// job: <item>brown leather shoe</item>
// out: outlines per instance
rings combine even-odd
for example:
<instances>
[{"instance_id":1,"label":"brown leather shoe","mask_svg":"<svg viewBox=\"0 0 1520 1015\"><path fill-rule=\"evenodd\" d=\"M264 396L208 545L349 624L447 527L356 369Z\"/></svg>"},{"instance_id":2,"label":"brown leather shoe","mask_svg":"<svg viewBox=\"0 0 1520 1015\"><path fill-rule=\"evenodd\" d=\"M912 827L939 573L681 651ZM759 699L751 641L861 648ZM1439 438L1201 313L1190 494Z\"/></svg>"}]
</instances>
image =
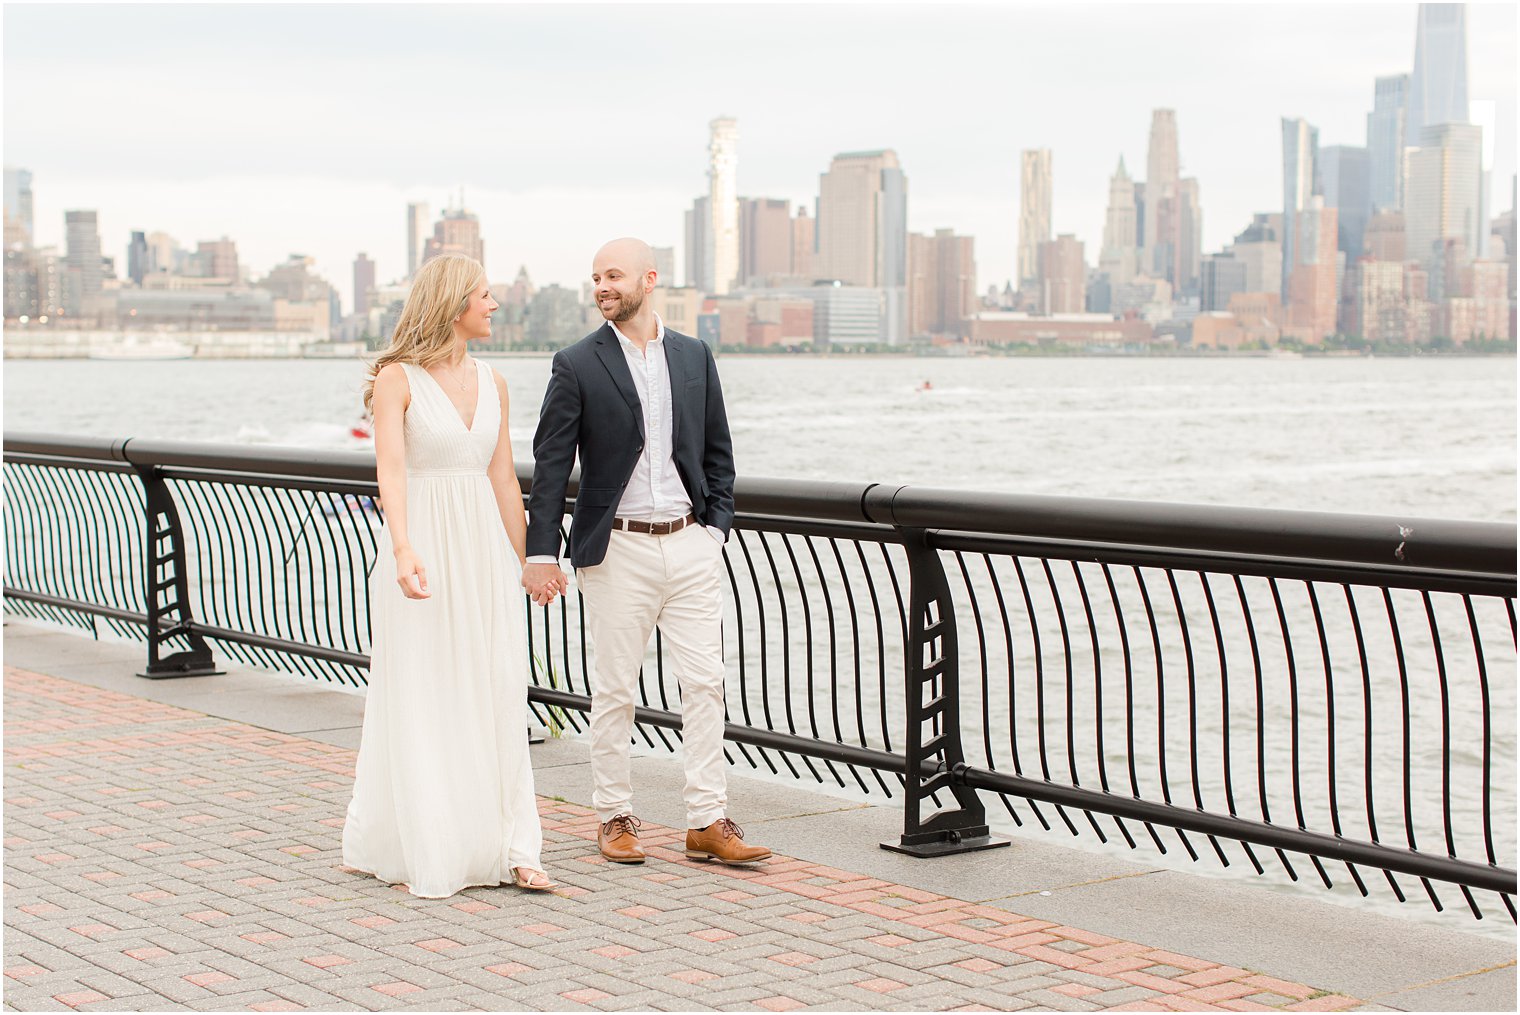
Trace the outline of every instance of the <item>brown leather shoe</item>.
<instances>
[{"instance_id":1,"label":"brown leather shoe","mask_svg":"<svg viewBox=\"0 0 1520 1015\"><path fill-rule=\"evenodd\" d=\"M770 858L772 854L769 848L744 844L742 829L729 819L723 818L714 822L705 829L687 829L685 855L690 859L715 859L725 864L736 866L748 865Z\"/></svg>"},{"instance_id":2,"label":"brown leather shoe","mask_svg":"<svg viewBox=\"0 0 1520 1015\"><path fill-rule=\"evenodd\" d=\"M628 864L642 864L645 859L645 854L639 845L638 832L641 822L630 814L616 816L600 826L598 834L598 846L603 857L612 862Z\"/></svg>"}]
</instances>

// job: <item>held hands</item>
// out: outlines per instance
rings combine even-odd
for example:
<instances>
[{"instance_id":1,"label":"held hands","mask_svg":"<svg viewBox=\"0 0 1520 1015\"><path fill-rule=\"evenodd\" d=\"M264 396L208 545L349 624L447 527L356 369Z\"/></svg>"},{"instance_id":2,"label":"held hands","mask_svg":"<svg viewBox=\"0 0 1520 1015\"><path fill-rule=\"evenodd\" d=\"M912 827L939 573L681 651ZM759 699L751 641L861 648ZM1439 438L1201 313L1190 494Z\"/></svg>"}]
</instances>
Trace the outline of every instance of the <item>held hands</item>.
<instances>
[{"instance_id":1,"label":"held hands","mask_svg":"<svg viewBox=\"0 0 1520 1015\"><path fill-rule=\"evenodd\" d=\"M522 576L522 585L536 605L545 606L553 602L556 597L565 591L568 585L568 578L558 564L540 563L529 563L524 566Z\"/></svg>"},{"instance_id":2,"label":"held hands","mask_svg":"<svg viewBox=\"0 0 1520 1015\"><path fill-rule=\"evenodd\" d=\"M425 569L414 551L407 547L395 550L397 582L404 596L409 599L422 600L430 597Z\"/></svg>"}]
</instances>

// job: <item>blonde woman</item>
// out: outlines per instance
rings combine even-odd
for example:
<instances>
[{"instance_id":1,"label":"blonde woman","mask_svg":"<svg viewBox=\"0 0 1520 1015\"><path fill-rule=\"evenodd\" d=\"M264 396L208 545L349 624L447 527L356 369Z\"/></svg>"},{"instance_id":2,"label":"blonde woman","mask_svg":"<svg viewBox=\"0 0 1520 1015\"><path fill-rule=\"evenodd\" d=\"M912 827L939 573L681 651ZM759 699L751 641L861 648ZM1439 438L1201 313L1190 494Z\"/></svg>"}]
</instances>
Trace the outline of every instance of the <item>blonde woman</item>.
<instances>
[{"instance_id":1,"label":"blonde woman","mask_svg":"<svg viewBox=\"0 0 1520 1015\"><path fill-rule=\"evenodd\" d=\"M344 864L425 898L444 898L466 888L511 883L526 890L556 887L541 870L542 839L526 742L528 665L525 612L519 588L527 525L509 439L506 383L492 368L469 357L467 343L490 337L493 301L480 263L464 256L441 256L426 263L416 275L389 348L379 354L365 387L364 402L373 412L378 483L386 516L381 550L371 578L372 660L354 791L343 833Z\"/></svg>"}]
</instances>

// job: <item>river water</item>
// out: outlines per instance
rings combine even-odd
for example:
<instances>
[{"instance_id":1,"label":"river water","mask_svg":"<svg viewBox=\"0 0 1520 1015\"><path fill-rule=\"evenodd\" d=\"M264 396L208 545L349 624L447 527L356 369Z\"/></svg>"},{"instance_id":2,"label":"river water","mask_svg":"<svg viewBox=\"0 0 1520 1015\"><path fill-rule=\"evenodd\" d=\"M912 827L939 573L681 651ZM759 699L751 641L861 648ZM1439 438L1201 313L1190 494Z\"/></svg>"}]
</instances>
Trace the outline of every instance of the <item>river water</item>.
<instances>
[{"instance_id":1,"label":"river water","mask_svg":"<svg viewBox=\"0 0 1520 1015\"><path fill-rule=\"evenodd\" d=\"M731 355L720 366L741 475L888 482L1019 492L1507 521L1516 518L1516 372L1514 359L1273 359L760 357ZM361 446L346 434L359 409L360 364L328 361L10 361L4 363L5 429L330 447ZM531 438L550 363L543 356L490 358L509 383L514 451L519 459L531 458Z\"/></svg>"},{"instance_id":2,"label":"river water","mask_svg":"<svg viewBox=\"0 0 1520 1015\"><path fill-rule=\"evenodd\" d=\"M1480 795L1475 778L1443 785L1442 763L1475 772L1484 694L1491 696L1498 862L1514 863L1515 665L1501 648L1488 672L1479 674L1461 602L1397 594L1386 604L1367 590L1268 582L1158 571L1003 557L968 560L950 579L959 603L977 602L959 616L968 761L1010 771L1021 749L1025 774L1040 773L1033 747L1049 739L1052 776L1094 785L1097 762L1122 792L1131 757L1145 796L1191 803L1190 747L1204 745L1196 791L1213 807L1230 792L1247 818L1269 805L1277 822L1303 808L1311 827L1328 827L1325 778L1345 817L1366 812L1385 834L1402 827L1399 734L1408 726L1413 743L1410 787L1422 847L1436 844L1443 807L1472 814ZM731 357L719 361L741 476L916 484L970 489L1514 522L1516 515L1516 375L1514 359L975 359ZM6 361L4 429L337 448L366 446L347 433L358 413L359 363L322 361L174 362ZM728 548L734 573L727 629L731 661L748 638L744 691L730 673L730 697L809 733L815 707L826 740L841 715L845 739L877 746L901 729L895 605L877 605L862 630L885 629L885 647L826 636L821 609L799 612L799 599L821 605L821 589L887 588L907 576L900 553L831 558L832 545L787 547L774 536L748 532ZM526 459L550 361L538 356L488 358L508 381L515 456ZM1049 834L1020 806L1021 834L1131 855L1106 823L1110 845L1074 838L1051 810ZM1411 904L1389 903L1387 887L1372 883L1374 903L1407 918L1433 919L1417 883L1402 878ZM1509 637L1502 606L1478 600L1475 613L1486 638ZM1218 865L1181 860L1175 834L1165 857L1148 852L1145 861L1213 874ZM1263 882L1324 897L1312 868L1298 861L1299 886L1277 876ZM1284 777L1278 760L1298 750L1309 791ZM1369 805L1361 791L1364 762L1390 789ZM1482 930L1512 926L1490 897ZM1482 855L1470 830L1459 834L1460 856ZM1442 721L1450 723L1452 758L1441 758ZM779 565L775 584L749 584L750 568L767 576ZM565 677L580 691L578 666L564 659ZM1466 908L1454 890L1441 893L1455 914ZM857 707L866 718L864 734L850 734ZM1448 645L1439 667L1431 629ZM1231 876L1249 865L1236 846ZM1326 865L1344 893L1347 871ZM1388 633L1394 613L1405 656ZM1235 744L1227 758L1216 747L1223 736ZM864 594L849 609L868 613Z\"/></svg>"}]
</instances>

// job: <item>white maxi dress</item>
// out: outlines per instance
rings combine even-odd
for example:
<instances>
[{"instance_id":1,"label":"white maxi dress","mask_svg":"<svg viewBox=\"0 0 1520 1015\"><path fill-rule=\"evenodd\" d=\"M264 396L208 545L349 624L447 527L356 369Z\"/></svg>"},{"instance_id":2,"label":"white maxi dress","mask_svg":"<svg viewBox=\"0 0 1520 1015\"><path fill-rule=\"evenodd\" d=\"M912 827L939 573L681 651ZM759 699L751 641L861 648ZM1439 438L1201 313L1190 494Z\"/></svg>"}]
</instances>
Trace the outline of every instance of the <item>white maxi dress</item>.
<instances>
[{"instance_id":1,"label":"white maxi dress","mask_svg":"<svg viewBox=\"0 0 1520 1015\"><path fill-rule=\"evenodd\" d=\"M477 361L479 402L469 427L433 377L420 367L403 363L411 393L404 420L409 538L427 574L430 599L409 601L399 589L387 525L371 577L372 657L354 790L343 831L343 863L424 898L443 898L469 887L512 882L512 867L541 868L542 838L527 747L529 662L520 564L506 534L486 470L496 447L502 409L492 370Z\"/></svg>"}]
</instances>

